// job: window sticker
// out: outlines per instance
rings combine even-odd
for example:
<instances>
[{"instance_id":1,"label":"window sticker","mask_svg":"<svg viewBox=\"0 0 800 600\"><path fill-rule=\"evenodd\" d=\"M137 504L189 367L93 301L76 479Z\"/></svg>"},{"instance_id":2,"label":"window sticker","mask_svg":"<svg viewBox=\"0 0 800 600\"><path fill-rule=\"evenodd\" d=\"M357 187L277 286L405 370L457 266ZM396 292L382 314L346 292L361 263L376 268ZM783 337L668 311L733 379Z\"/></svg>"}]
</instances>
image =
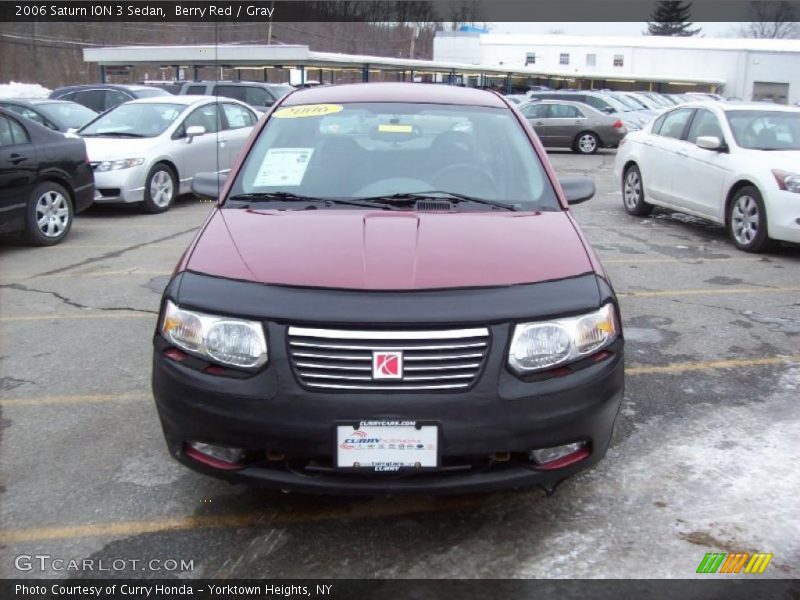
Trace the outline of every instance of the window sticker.
<instances>
[{"instance_id":1,"label":"window sticker","mask_svg":"<svg viewBox=\"0 0 800 600\"><path fill-rule=\"evenodd\" d=\"M318 117L339 112L343 110L344 106L333 104L317 104L313 105L304 105L287 107L279 109L272 114L272 118L293 118Z\"/></svg>"},{"instance_id":2,"label":"window sticker","mask_svg":"<svg viewBox=\"0 0 800 600\"><path fill-rule=\"evenodd\" d=\"M392 133L413 133L413 128L411 125L389 124L379 124L378 129L379 132Z\"/></svg>"},{"instance_id":3,"label":"window sticker","mask_svg":"<svg viewBox=\"0 0 800 600\"><path fill-rule=\"evenodd\" d=\"M300 186L314 150L313 148L271 148L267 153L252 184L257 187L268 186Z\"/></svg>"}]
</instances>

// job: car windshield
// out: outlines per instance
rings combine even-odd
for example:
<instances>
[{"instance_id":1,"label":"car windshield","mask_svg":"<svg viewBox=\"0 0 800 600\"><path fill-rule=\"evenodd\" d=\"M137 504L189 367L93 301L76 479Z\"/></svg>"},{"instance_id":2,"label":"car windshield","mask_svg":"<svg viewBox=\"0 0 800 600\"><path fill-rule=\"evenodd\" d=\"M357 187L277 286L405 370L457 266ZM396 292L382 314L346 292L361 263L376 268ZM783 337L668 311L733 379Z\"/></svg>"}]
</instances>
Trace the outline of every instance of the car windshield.
<instances>
[{"instance_id":1,"label":"car windshield","mask_svg":"<svg viewBox=\"0 0 800 600\"><path fill-rule=\"evenodd\" d=\"M626 95L627 98L638 105L643 109L651 109L651 107L646 101L642 99L637 96L631 95Z\"/></svg>"},{"instance_id":2,"label":"car windshield","mask_svg":"<svg viewBox=\"0 0 800 600\"><path fill-rule=\"evenodd\" d=\"M149 87L145 88L137 88L133 93L139 98L144 98L166 96L173 95L167 91L163 89L156 87Z\"/></svg>"},{"instance_id":3,"label":"car windshield","mask_svg":"<svg viewBox=\"0 0 800 600\"><path fill-rule=\"evenodd\" d=\"M37 104L37 109L52 121L59 125L72 129L79 129L98 116L96 112L80 104L68 102L58 103Z\"/></svg>"},{"instance_id":4,"label":"car windshield","mask_svg":"<svg viewBox=\"0 0 800 600\"><path fill-rule=\"evenodd\" d=\"M290 85L275 85L270 88L278 98L282 97L291 92L294 91L295 88Z\"/></svg>"},{"instance_id":5,"label":"car windshield","mask_svg":"<svg viewBox=\"0 0 800 600\"><path fill-rule=\"evenodd\" d=\"M156 137L165 131L187 107L183 104L163 103L125 103L116 107L89 124L78 132L81 136L98 136Z\"/></svg>"},{"instance_id":6,"label":"car windshield","mask_svg":"<svg viewBox=\"0 0 800 600\"><path fill-rule=\"evenodd\" d=\"M633 109L628 106L616 97L609 94L605 94L601 97L618 112L630 112L635 109Z\"/></svg>"},{"instance_id":7,"label":"car windshield","mask_svg":"<svg viewBox=\"0 0 800 600\"><path fill-rule=\"evenodd\" d=\"M320 198L361 199L430 192L455 194L515 206L524 210L561 210L549 179L522 126L508 108L496 108L415 103L350 103L295 106L276 111L256 141L234 183L229 196L286 195Z\"/></svg>"},{"instance_id":8,"label":"car windshield","mask_svg":"<svg viewBox=\"0 0 800 600\"><path fill-rule=\"evenodd\" d=\"M628 111L636 111L641 110L642 106L635 103L632 99L628 98L621 94L614 94L610 96L626 107Z\"/></svg>"},{"instance_id":9,"label":"car windshield","mask_svg":"<svg viewBox=\"0 0 800 600\"><path fill-rule=\"evenodd\" d=\"M726 111L726 115L737 144L743 148L762 150L800 150L800 111L740 110Z\"/></svg>"}]
</instances>

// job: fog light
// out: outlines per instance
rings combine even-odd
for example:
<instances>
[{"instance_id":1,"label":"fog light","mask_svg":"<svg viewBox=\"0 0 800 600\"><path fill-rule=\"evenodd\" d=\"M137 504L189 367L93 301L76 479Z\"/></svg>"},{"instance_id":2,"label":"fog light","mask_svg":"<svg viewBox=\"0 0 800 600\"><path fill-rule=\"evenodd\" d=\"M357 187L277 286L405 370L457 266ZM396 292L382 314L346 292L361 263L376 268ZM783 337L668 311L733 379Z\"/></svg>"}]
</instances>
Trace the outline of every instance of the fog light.
<instances>
[{"instance_id":1,"label":"fog light","mask_svg":"<svg viewBox=\"0 0 800 600\"><path fill-rule=\"evenodd\" d=\"M184 444L183 450L185 455L199 462L218 469L224 469L229 470L242 468L244 466L239 462L244 458L245 452L243 449L216 445L192 441Z\"/></svg>"},{"instance_id":2,"label":"fog light","mask_svg":"<svg viewBox=\"0 0 800 600\"><path fill-rule=\"evenodd\" d=\"M549 470L561 468L574 464L588 457L590 453L586 442L578 442L570 444L533 450L529 454L529 459L533 461L539 469Z\"/></svg>"}]
</instances>

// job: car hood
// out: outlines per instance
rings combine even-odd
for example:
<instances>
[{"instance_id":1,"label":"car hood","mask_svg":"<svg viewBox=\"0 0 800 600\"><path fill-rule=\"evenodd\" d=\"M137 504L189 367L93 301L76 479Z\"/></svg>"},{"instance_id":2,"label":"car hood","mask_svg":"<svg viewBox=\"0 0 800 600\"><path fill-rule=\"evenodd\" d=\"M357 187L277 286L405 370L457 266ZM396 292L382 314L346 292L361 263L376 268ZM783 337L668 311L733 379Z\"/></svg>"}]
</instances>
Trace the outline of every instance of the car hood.
<instances>
[{"instance_id":1,"label":"car hood","mask_svg":"<svg viewBox=\"0 0 800 600\"><path fill-rule=\"evenodd\" d=\"M568 278L594 271L570 216L565 212L520 213L506 212L452 213L447 214L360 210L253 211L244 209L219 209L212 215L185 265L188 270L211 275L277 285L366 290L407 290L502 286Z\"/></svg>"},{"instance_id":2,"label":"car hood","mask_svg":"<svg viewBox=\"0 0 800 600\"><path fill-rule=\"evenodd\" d=\"M778 169L794 173L800 173L800 151L794 150L784 150L769 151L750 149L744 149L749 160L755 161L751 164L757 164L768 167L771 169Z\"/></svg>"},{"instance_id":3,"label":"car hood","mask_svg":"<svg viewBox=\"0 0 800 600\"><path fill-rule=\"evenodd\" d=\"M156 143L157 138L131 138L109 137L82 137L86 145L89 160L93 162L100 161L134 158L146 158L149 152Z\"/></svg>"}]
</instances>

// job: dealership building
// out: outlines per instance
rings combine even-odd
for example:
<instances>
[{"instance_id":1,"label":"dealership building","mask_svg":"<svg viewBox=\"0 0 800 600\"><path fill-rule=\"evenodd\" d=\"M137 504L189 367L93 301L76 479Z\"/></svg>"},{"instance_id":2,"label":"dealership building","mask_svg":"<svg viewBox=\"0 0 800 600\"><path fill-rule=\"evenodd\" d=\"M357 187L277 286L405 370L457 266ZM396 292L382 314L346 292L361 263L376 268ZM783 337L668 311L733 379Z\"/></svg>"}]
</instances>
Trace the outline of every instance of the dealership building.
<instances>
[{"instance_id":1,"label":"dealership building","mask_svg":"<svg viewBox=\"0 0 800 600\"><path fill-rule=\"evenodd\" d=\"M663 92L716 91L725 96L746 100L770 100L780 103L800 103L800 40L676 37L655 36L619 37L507 34L456 31L452 32L438 32L434 40L433 61L452 61L495 68L526 71L540 84L556 88L568 87L577 88L646 89ZM467 85L479 85L478 80L467 80Z\"/></svg>"}]
</instances>

